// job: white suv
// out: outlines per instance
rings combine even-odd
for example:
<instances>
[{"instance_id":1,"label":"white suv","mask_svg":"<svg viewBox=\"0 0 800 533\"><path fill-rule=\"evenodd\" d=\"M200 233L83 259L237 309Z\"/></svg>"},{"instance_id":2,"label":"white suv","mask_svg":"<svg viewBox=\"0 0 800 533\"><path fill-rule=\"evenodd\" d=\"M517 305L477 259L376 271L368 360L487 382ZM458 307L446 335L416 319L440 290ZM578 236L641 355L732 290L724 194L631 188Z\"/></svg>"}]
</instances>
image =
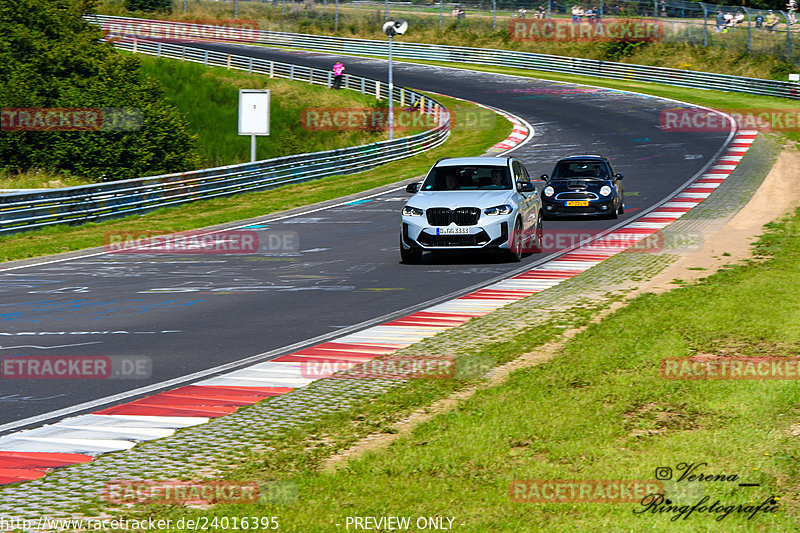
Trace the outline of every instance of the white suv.
<instances>
[{"instance_id":1,"label":"white suv","mask_svg":"<svg viewBox=\"0 0 800 533\"><path fill-rule=\"evenodd\" d=\"M400 246L401 258L404 263L419 263L424 252L491 250L505 254L513 261L519 261L525 252L540 253L542 240L542 223L541 200L523 164L517 158L468 157L440 159L431 169L423 182L407 185L406 192L415 193L402 210Z\"/></svg>"}]
</instances>

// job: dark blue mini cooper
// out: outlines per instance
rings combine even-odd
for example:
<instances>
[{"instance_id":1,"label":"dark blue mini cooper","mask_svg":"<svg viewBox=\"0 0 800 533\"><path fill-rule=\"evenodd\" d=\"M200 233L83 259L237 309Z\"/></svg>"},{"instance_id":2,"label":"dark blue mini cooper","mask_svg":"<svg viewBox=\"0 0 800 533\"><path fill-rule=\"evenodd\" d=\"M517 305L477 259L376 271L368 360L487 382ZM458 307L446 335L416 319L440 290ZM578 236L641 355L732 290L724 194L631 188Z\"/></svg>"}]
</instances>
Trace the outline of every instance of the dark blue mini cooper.
<instances>
[{"instance_id":1,"label":"dark blue mini cooper","mask_svg":"<svg viewBox=\"0 0 800 533\"><path fill-rule=\"evenodd\" d=\"M555 165L552 176L544 175L540 178L547 182L541 192L543 218L553 218L557 216L597 216L614 219L624 212L624 194L621 174L615 174L609 161L604 157L597 155L577 155L562 159Z\"/></svg>"}]
</instances>

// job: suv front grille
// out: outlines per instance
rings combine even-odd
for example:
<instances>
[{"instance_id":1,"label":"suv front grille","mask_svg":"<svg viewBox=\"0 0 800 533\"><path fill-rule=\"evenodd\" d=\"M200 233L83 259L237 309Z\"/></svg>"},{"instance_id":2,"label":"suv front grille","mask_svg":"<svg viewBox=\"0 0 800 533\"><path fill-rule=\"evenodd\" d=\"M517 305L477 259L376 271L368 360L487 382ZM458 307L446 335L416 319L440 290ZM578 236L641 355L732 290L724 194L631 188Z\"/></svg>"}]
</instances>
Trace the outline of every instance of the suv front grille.
<instances>
[{"instance_id":1,"label":"suv front grille","mask_svg":"<svg viewBox=\"0 0 800 533\"><path fill-rule=\"evenodd\" d=\"M483 229L479 233L470 235L432 235L422 232L417 239L420 244L427 247L462 247L481 246L489 242L489 236Z\"/></svg>"},{"instance_id":2,"label":"suv front grille","mask_svg":"<svg viewBox=\"0 0 800 533\"><path fill-rule=\"evenodd\" d=\"M481 213L480 209L471 207L452 209L444 208L430 208L426 210L427 221L432 226L447 226L454 222L459 226L472 226L477 224Z\"/></svg>"}]
</instances>

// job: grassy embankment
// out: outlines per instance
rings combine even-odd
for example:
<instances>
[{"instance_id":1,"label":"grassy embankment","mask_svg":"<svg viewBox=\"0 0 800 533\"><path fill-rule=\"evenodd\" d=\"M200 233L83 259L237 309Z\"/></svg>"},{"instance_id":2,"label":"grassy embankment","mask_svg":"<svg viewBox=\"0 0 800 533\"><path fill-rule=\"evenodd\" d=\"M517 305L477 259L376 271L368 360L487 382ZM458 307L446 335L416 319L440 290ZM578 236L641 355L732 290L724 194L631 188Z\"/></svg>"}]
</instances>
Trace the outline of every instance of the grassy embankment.
<instances>
[{"instance_id":1,"label":"grassy embankment","mask_svg":"<svg viewBox=\"0 0 800 533\"><path fill-rule=\"evenodd\" d=\"M511 132L511 124L491 111L453 99L436 97L456 115L450 140L443 146L409 159L356 175L328 177L308 183L154 211L144 216L135 216L74 227L60 226L23 234L0 237L0 261L28 258L103 245L106 232L149 230L158 231L181 231L248 218L339 197L424 174L437 159L452 154L455 146L462 155L481 155L489 147L505 138ZM376 107L377 101L353 91L333 91L322 87L233 71L177 61L144 58L145 70L161 79L175 105L188 116L200 139L208 166L246 161L249 157L249 137L237 136L237 103L239 87L268 88L272 91L272 135L259 139L258 159L350 146L383 140L386 132L368 132L306 131L299 121L306 107ZM39 186L57 180L59 176L31 175L21 181L0 181L0 188L23 188ZM81 180L69 179L63 185L78 185ZM397 135L410 135L416 131L399 131Z\"/></svg>"},{"instance_id":2,"label":"grassy embankment","mask_svg":"<svg viewBox=\"0 0 800 533\"><path fill-rule=\"evenodd\" d=\"M445 10L442 28L438 23L438 5L433 7L419 6L392 6L391 14L402 16L409 21L409 30L401 40L483 48L504 49L650 65L745 76L786 80L788 73L798 70L778 57L785 52L785 33L775 34L755 30L751 32L751 45L754 53L747 53L747 28L743 27L718 35L710 24L708 35L710 46L690 45L690 41L703 43L702 19L685 22L673 18L662 19L666 37L659 41L647 43L624 43L557 41L518 41L509 37L508 24L511 19L507 13L498 15L497 26L493 31L491 12L471 12L465 20L455 22ZM334 4L330 1L326 7L317 5L312 9L306 9L301 5L286 5L286 15L281 17L281 5L241 3L238 18L255 21L259 29L385 40L385 35L379 30L385 18L383 9L356 8L344 3L340 4L338 30L334 29ZM232 6L225 3L192 0L188 4L186 15L179 6L172 15L158 15L157 18L193 21L233 18ZM130 13L117 3L106 0L99 7L99 13L126 16L153 17L146 13ZM795 25L793 39L800 43L800 29ZM566 15L556 14L560 19Z\"/></svg>"}]
</instances>

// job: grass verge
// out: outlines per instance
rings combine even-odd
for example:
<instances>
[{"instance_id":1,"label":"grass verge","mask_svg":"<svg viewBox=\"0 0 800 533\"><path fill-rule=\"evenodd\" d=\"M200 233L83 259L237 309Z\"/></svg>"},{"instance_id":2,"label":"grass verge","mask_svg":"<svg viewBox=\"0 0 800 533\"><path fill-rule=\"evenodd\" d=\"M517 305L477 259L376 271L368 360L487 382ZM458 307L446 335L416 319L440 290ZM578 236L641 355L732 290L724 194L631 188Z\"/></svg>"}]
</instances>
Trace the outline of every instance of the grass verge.
<instances>
[{"instance_id":1,"label":"grass verge","mask_svg":"<svg viewBox=\"0 0 800 533\"><path fill-rule=\"evenodd\" d=\"M334 91L322 86L281 79L271 79L266 76L218 67L207 67L202 64L141 56L142 71L160 82L172 104L186 116L192 130L198 137L199 152L203 160L202 168L249 162L250 152L250 137L238 135L238 92L241 88L270 90L270 136L257 136L257 156L261 159L335 149L375 142L385 139L387 133L376 131L326 131L309 129L303 125L304 112L310 108L357 108L374 109L382 106L376 99L353 91Z\"/></svg>"},{"instance_id":2,"label":"grass verge","mask_svg":"<svg viewBox=\"0 0 800 533\"><path fill-rule=\"evenodd\" d=\"M245 478L291 482L293 497L251 505L223 505L204 512L161 508L147 514L162 517L216 517L277 516L284 531L328 531L342 528L349 517L384 516L454 518L453 525L463 531L721 531L798 531L800 464L796 442L800 429L800 391L795 380L663 380L658 369L662 358L704 355L747 357L796 357L800 345L800 301L793 297L793 287L800 283L800 212L770 225L755 247L756 260L725 268L700 282L658 295L644 294L573 338L549 361L513 373L507 383L480 391L453 410L417 427L410 436L401 438L385 451L369 453L351 460L346 468L333 473L317 471L318 456L327 454L337 440L318 426L303 439L289 437L273 451L251 457L241 472ZM514 502L508 495L516 480L653 480L662 468L671 468L672 478L661 482L673 509L636 503L546 502ZM528 328L506 342L489 345L479 355L501 362L535 349L556 333L552 324ZM421 390L442 393L455 383L410 383L408 401L374 401L364 412L391 416L424 399ZM694 464L693 475L723 475L726 480L702 481L677 478ZM774 496L779 508L775 513L751 512L755 507ZM571 325L582 325L594 310L572 316ZM707 507L686 513L696 502ZM363 413L351 425L370 418ZM348 413L337 424L346 427ZM707 511L718 500L717 511Z\"/></svg>"}]
</instances>

